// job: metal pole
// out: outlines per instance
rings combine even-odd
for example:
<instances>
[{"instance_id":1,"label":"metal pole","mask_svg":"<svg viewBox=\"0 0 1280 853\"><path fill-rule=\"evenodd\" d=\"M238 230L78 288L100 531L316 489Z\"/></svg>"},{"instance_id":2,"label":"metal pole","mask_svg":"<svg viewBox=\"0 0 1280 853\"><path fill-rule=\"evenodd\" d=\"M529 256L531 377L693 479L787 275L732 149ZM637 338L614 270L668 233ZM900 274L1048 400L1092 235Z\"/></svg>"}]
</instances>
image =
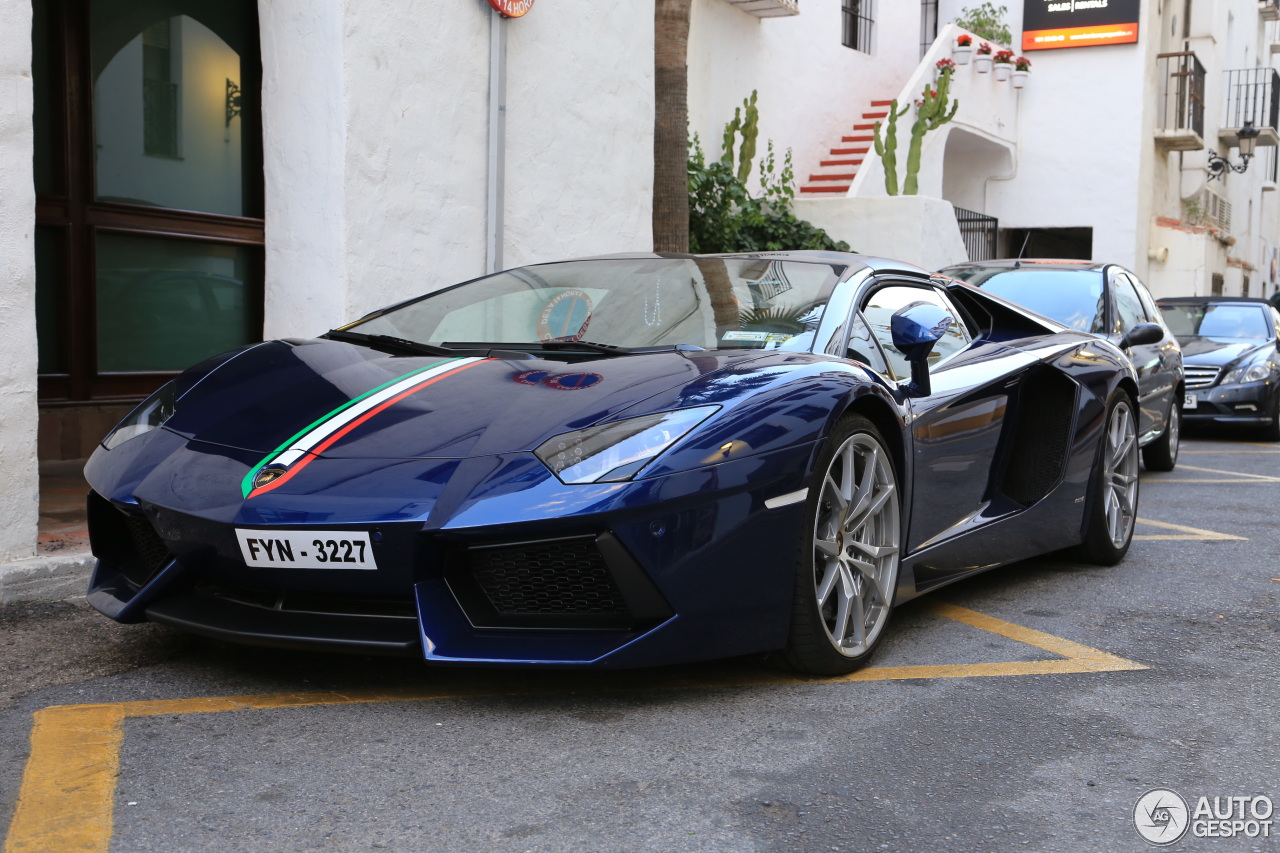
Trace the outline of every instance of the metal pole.
<instances>
[{"instance_id":1,"label":"metal pole","mask_svg":"<svg viewBox=\"0 0 1280 853\"><path fill-rule=\"evenodd\" d=\"M486 273L494 273L503 268L503 219L505 172L506 69L506 48L507 22L502 14L494 9L491 13L489 118L488 139L486 250Z\"/></svg>"}]
</instances>

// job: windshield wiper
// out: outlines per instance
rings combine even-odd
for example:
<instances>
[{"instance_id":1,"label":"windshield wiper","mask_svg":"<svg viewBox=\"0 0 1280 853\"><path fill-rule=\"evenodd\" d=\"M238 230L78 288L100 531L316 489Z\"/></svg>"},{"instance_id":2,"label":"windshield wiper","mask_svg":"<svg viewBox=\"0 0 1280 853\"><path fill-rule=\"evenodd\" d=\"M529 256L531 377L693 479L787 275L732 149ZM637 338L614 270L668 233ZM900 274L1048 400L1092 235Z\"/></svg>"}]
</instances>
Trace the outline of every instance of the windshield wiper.
<instances>
[{"instance_id":1,"label":"windshield wiper","mask_svg":"<svg viewBox=\"0 0 1280 853\"><path fill-rule=\"evenodd\" d=\"M664 352L704 352L704 348L695 345L685 344L633 347L627 347L588 341L551 340L534 343L492 343L470 342L445 342L442 346L450 348L472 348L481 349L491 347L498 347L528 351L538 350L564 352L585 352L609 356L618 356Z\"/></svg>"},{"instance_id":2,"label":"windshield wiper","mask_svg":"<svg viewBox=\"0 0 1280 853\"><path fill-rule=\"evenodd\" d=\"M387 349L403 353L440 356L456 356L461 354L455 349L422 343L389 335L376 335L340 330L330 330L319 337L328 339L352 343L364 344L377 348Z\"/></svg>"}]
</instances>

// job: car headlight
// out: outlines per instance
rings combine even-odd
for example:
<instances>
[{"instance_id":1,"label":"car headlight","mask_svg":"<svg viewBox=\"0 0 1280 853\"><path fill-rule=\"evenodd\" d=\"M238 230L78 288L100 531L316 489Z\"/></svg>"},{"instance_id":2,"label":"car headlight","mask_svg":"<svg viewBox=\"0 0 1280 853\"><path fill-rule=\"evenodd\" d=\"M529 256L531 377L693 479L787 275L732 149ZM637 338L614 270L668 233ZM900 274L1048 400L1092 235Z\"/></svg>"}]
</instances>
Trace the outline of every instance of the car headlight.
<instances>
[{"instance_id":1,"label":"car headlight","mask_svg":"<svg viewBox=\"0 0 1280 853\"><path fill-rule=\"evenodd\" d=\"M176 405L176 394L173 381L167 383L126 416L100 443L106 450L110 450L131 439L161 426L174 414Z\"/></svg>"},{"instance_id":2,"label":"car headlight","mask_svg":"<svg viewBox=\"0 0 1280 853\"><path fill-rule=\"evenodd\" d=\"M533 453L563 482L569 484L624 481L636 475L646 465L718 410L719 406L707 406L653 414L605 424L556 436L539 446Z\"/></svg>"},{"instance_id":3,"label":"car headlight","mask_svg":"<svg viewBox=\"0 0 1280 853\"><path fill-rule=\"evenodd\" d=\"M1270 377L1273 369L1271 361L1267 361L1257 364L1236 368L1228 372L1223 378L1220 384L1224 385L1248 383L1262 381Z\"/></svg>"}]
</instances>

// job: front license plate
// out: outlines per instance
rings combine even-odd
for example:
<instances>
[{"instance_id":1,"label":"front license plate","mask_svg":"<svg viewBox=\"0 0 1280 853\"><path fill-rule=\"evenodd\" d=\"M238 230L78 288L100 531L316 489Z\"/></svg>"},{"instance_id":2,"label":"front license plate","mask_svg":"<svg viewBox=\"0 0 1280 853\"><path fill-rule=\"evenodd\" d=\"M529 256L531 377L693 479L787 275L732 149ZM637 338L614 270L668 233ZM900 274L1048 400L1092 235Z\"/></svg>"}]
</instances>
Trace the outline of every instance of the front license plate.
<instances>
[{"instance_id":1,"label":"front license plate","mask_svg":"<svg viewBox=\"0 0 1280 853\"><path fill-rule=\"evenodd\" d=\"M236 534L245 564L249 567L363 570L376 570L376 566L368 533L363 531L293 531L236 529Z\"/></svg>"},{"instance_id":2,"label":"front license plate","mask_svg":"<svg viewBox=\"0 0 1280 853\"><path fill-rule=\"evenodd\" d=\"M1197 408L1198 402L1196 395L1192 393L1186 393L1184 399L1183 408L1188 409L1193 409Z\"/></svg>"}]
</instances>

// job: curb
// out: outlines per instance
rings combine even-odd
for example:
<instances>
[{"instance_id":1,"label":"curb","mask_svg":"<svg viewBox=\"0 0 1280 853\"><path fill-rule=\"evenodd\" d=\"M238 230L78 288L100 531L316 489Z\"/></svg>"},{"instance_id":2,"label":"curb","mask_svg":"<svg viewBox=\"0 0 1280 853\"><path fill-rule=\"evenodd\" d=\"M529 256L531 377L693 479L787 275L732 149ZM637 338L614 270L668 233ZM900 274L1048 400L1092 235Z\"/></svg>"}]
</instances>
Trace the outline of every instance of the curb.
<instances>
[{"instance_id":1,"label":"curb","mask_svg":"<svg viewBox=\"0 0 1280 853\"><path fill-rule=\"evenodd\" d=\"M0 605L22 602L52 602L85 597L94 562L93 554L86 551L62 554L46 555L0 564Z\"/></svg>"}]
</instances>

